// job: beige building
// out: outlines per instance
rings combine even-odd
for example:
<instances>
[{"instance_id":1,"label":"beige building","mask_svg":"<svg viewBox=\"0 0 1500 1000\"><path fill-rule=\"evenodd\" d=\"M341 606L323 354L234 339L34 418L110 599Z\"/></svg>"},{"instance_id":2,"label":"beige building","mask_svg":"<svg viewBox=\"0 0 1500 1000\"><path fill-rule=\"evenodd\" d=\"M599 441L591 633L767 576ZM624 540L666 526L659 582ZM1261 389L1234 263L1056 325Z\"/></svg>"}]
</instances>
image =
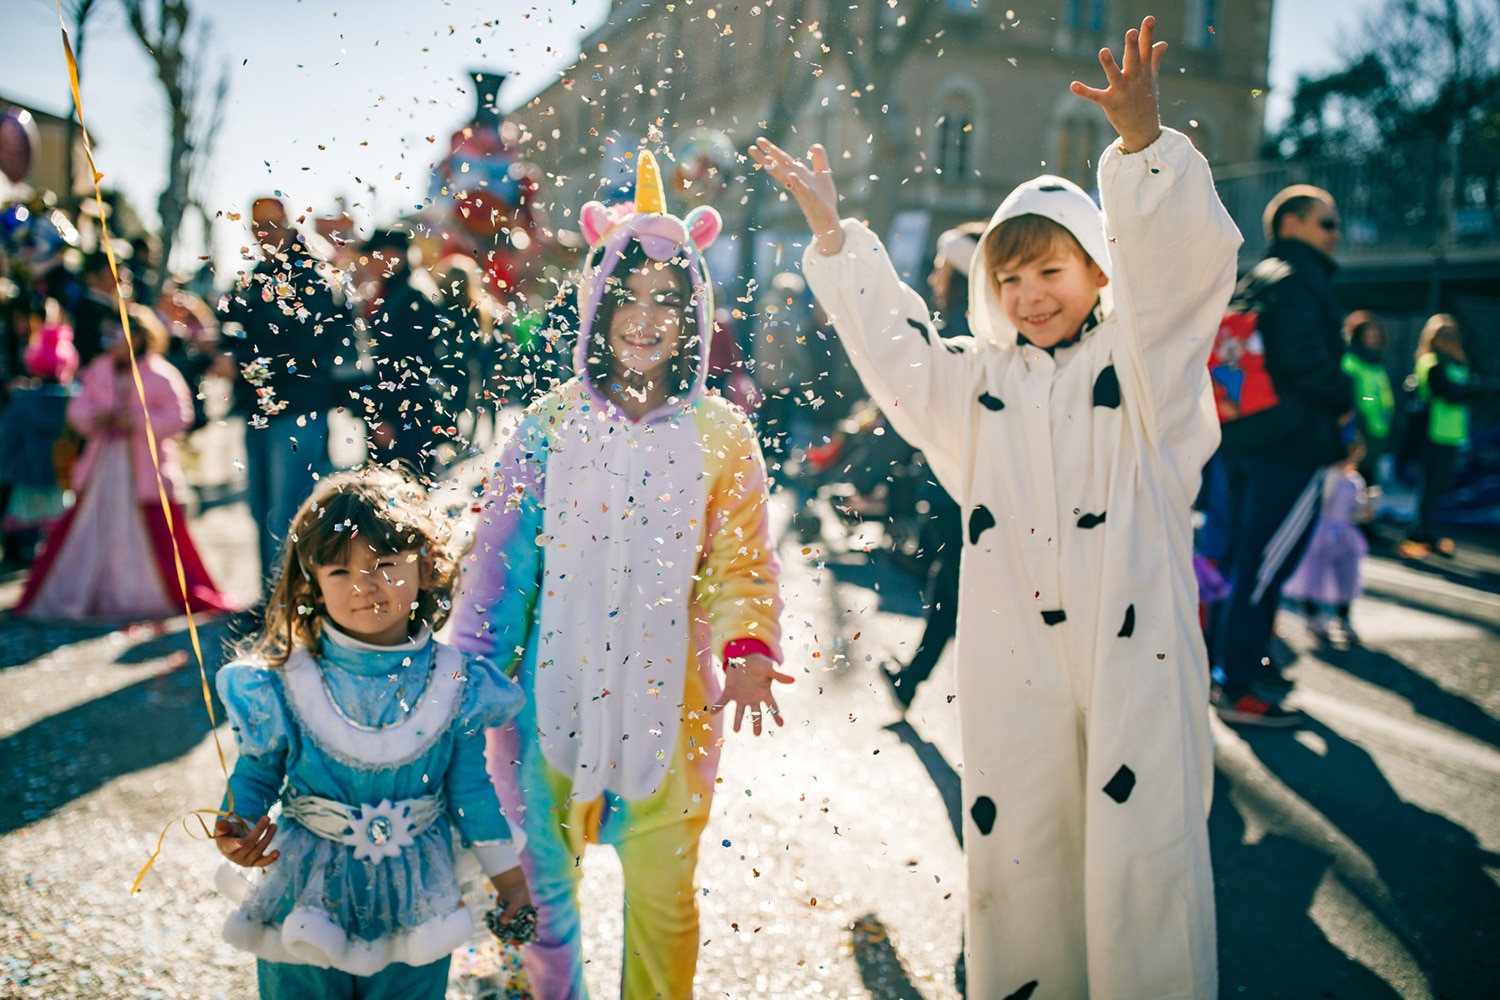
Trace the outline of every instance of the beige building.
<instances>
[{"instance_id":1,"label":"beige building","mask_svg":"<svg viewBox=\"0 0 1500 1000\"><path fill-rule=\"evenodd\" d=\"M1068 92L1074 78L1097 86L1104 78L1096 57L1101 45L1119 50L1125 31L1149 12L1158 15L1158 37L1171 43L1161 73L1163 122L1189 134L1214 164L1254 160L1262 135L1272 0L899 0L852 4L847 0L614 0L607 22L587 36L578 62L533 99L508 114L524 131L528 156L547 174L544 197L552 224L571 229L579 205L629 176L634 151L642 142L670 159L696 129L721 130L739 152L764 133L799 152L816 139L829 147L848 213L865 218L893 239L891 253L919 270L941 229L966 219L987 217L1014 184L1043 172L1058 173L1092 189L1095 159L1113 133L1100 110ZM800 242L801 220L744 162L727 165L728 187L715 191L702 183L668 200L707 196L726 217L726 232L742 249L748 229L756 231L751 268L743 251L713 262L721 284L730 284L725 268L760 277L789 262L787 240Z\"/></svg>"},{"instance_id":2,"label":"beige building","mask_svg":"<svg viewBox=\"0 0 1500 1000\"><path fill-rule=\"evenodd\" d=\"M50 191L62 199L91 192L81 133L75 129L70 132L69 119L0 96L0 115L13 108L28 112L36 130L37 144L33 150L30 169L23 183L32 189ZM72 182L68 179L70 164L68 149L70 134L73 143ZM0 176L0 190L10 194L13 190L8 180Z\"/></svg>"}]
</instances>

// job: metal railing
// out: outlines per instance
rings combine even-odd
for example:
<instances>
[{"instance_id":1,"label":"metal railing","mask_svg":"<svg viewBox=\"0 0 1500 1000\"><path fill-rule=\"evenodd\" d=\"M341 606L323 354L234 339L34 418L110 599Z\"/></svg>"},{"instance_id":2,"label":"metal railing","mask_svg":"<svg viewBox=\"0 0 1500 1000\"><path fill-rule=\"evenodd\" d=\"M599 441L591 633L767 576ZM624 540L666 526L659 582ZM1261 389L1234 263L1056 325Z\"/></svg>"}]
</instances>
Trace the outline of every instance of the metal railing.
<instances>
[{"instance_id":1,"label":"metal railing","mask_svg":"<svg viewBox=\"0 0 1500 1000\"><path fill-rule=\"evenodd\" d=\"M1291 162L1262 162L1222 167L1215 171L1218 193L1245 237L1241 260L1254 260L1262 254L1266 243L1262 229L1262 213L1270 198L1287 185L1305 182L1328 190L1336 199L1345 229L1339 257L1350 261L1419 255L1451 257L1500 253L1500 149L1489 143L1427 141L1357 158Z\"/></svg>"}]
</instances>

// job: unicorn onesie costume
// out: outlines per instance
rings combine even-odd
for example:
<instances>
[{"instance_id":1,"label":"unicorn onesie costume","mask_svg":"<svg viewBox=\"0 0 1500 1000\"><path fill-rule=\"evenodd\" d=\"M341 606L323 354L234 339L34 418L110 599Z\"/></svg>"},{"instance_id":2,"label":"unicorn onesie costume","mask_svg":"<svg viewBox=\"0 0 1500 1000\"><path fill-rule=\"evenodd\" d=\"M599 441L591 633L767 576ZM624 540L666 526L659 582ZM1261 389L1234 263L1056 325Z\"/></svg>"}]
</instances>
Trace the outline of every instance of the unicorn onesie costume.
<instances>
[{"instance_id":1,"label":"unicorn onesie costume","mask_svg":"<svg viewBox=\"0 0 1500 1000\"><path fill-rule=\"evenodd\" d=\"M527 948L526 965L532 987L540 998L585 997L577 891L580 858L587 842L610 843L618 852L625 879L624 996L690 996L699 938L695 881L698 841L710 814L721 717L709 711L722 690L716 665L726 657L758 652L780 661L778 566L769 532L765 469L753 430L742 411L720 397L704 394L713 303L701 254L720 230L718 213L704 206L681 219L667 213L655 161L641 152L635 202L608 209L595 201L584 206L580 223L591 248L579 282L576 376L532 405L493 469L454 613L453 643L507 664L528 697L520 717L489 734L490 770L508 817L526 836L521 860L539 917L538 941ZM689 387L635 421L601 390L601 357L610 351L595 323L611 273L626 252L642 252L652 262L682 261L691 280L694 325L683 324L682 356L690 373Z\"/></svg>"}]
</instances>

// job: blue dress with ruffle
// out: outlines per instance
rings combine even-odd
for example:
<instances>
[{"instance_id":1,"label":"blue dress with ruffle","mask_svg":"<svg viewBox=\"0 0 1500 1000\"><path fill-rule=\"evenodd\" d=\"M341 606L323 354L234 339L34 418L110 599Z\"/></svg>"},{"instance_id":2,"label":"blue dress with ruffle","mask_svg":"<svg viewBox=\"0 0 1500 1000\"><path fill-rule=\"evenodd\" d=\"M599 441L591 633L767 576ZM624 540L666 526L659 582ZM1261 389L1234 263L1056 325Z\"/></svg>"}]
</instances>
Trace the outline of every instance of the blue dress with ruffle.
<instances>
[{"instance_id":1,"label":"blue dress with ruffle","mask_svg":"<svg viewBox=\"0 0 1500 1000\"><path fill-rule=\"evenodd\" d=\"M284 796L312 795L365 810L442 793L447 809L423 831L401 831L372 857L370 846L325 839L289 817L281 817L272 846L281 856L263 870L225 865L219 887L241 904L225 924L225 940L266 960L333 968L369 976L395 961L418 966L438 960L469 939L475 929L454 872L453 834L477 849L511 839L511 832L486 771L484 731L514 718L524 699L517 685L490 661L438 643L426 632L400 647L370 647L326 627L319 657L296 654L282 670L239 661L220 670L216 681L241 753L229 782L235 812L251 824Z\"/></svg>"}]
</instances>

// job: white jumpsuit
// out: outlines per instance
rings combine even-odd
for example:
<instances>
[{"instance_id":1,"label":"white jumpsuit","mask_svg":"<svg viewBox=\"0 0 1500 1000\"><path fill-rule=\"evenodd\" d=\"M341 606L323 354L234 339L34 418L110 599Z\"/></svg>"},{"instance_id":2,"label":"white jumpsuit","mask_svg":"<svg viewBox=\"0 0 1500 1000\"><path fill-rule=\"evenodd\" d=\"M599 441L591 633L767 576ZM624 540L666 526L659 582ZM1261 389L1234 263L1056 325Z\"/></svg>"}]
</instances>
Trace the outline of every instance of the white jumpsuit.
<instances>
[{"instance_id":1,"label":"white jumpsuit","mask_svg":"<svg viewBox=\"0 0 1500 1000\"><path fill-rule=\"evenodd\" d=\"M1238 232L1216 195L1207 164L1182 134L1167 129L1151 147L1129 156L1112 144L1098 166L1104 217L1078 187L1046 176L1016 188L989 225L1023 214L1041 214L1065 225L1110 276L1093 328L1051 353L1018 341L977 258L970 305L974 338L939 339L920 296L899 281L878 239L859 223L844 221L845 249L827 258L808 250L803 269L867 387L902 436L922 450L942 484L963 508L965 533L957 641L968 896L968 995L989 998L1211 998L1217 994L1215 917L1206 820L1212 786L1207 661L1198 621L1189 508L1219 437L1206 366L1208 351L1234 285Z\"/></svg>"}]
</instances>

